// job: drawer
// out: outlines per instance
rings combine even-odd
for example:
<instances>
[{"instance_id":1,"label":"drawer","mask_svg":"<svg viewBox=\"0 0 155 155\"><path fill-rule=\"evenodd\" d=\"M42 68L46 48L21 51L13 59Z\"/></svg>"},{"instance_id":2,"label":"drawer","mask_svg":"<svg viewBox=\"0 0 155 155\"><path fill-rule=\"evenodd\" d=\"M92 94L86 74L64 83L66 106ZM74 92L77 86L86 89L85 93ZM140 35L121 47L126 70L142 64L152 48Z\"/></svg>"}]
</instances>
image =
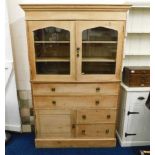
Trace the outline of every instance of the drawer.
<instances>
[{"instance_id":1,"label":"drawer","mask_svg":"<svg viewBox=\"0 0 155 155\"><path fill-rule=\"evenodd\" d=\"M34 107L37 109L41 108L40 109L57 108L91 108L117 108L117 102L118 96L114 95L114 96L103 95L105 96L86 96L84 97L80 96L76 96L62 97L64 96L59 97L55 96L51 97L37 96L35 96L33 100L34 102Z\"/></svg>"},{"instance_id":2,"label":"drawer","mask_svg":"<svg viewBox=\"0 0 155 155\"><path fill-rule=\"evenodd\" d=\"M104 84L98 83L100 84L32 84L33 94L34 96L45 95L49 95L47 96L54 95L74 95L72 94L81 95L86 95L88 94L93 95L99 94L114 95L118 95L119 87L120 86L119 83L108 83Z\"/></svg>"},{"instance_id":3,"label":"drawer","mask_svg":"<svg viewBox=\"0 0 155 155\"><path fill-rule=\"evenodd\" d=\"M88 109L84 110L77 110L77 124L98 123L115 123L116 119L116 110L114 109L101 109L97 110L91 109L88 110Z\"/></svg>"},{"instance_id":4,"label":"drawer","mask_svg":"<svg viewBox=\"0 0 155 155\"><path fill-rule=\"evenodd\" d=\"M77 137L83 138L81 137L86 138L87 136L87 138L91 137L90 138L114 138L115 136L115 124L94 124L86 125L88 124L83 124L81 125L77 125L76 128L76 137L79 138Z\"/></svg>"},{"instance_id":5,"label":"drawer","mask_svg":"<svg viewBox=\"0 0 155 155\"><path fill-rule=\"evenodd\" d=\"M147 100L149 93L150 92L131 92L127 94L127 104L131 105L130 106L130 107L133 106L145 106L145 104ZM132 97L132 101L131 99Z\"/></svg>"}]
</instances>

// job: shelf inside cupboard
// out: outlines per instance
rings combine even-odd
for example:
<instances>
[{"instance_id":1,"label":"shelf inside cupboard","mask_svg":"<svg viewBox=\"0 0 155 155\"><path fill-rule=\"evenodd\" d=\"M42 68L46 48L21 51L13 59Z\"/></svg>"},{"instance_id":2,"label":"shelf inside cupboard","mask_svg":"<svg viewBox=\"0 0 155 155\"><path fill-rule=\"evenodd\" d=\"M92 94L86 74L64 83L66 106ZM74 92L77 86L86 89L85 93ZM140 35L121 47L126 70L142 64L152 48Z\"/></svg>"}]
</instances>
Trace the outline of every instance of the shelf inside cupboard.
<instances>
[{"instance_id":1,"label":"shelf inside cupboard","mask_svg":"<svg viewBox=\"0 0 155 155\"><path fill-rule=\"evenodd\" d=\"M40 43L38 44L43 43L70 43L70 41L35 41L35 43Z\"/></svg>"},{"instance_id":2,"label":"shelf inside cupboard","mask_svg":"<svg viewBox=\"0 0 155 155\"><path fill-rule=\"evenodd\" d=\"M36 62L69 62L71 60L68 58L58 58L54 57L56 58L52 57L54 58L36 58Z\"/></svg>"},{"instance_id":3,"label":"shelf inside cupboard","mask_svg":"<svg viewBox=\"0 0 155 155\"><path fill-rule=\"evenodd\" d=\"M84 58L83 57L82 62L115 62L117 60L108 58L104 58L98 57L100 58Z\"/></svg>"},{"instance_id":4,"label":"shelf inside cupboard","mask_svg":"<svg viewBox=\"0 0 155 155\"><path fill-rule=\"evenodd\" d=\"M81 42L86 44L88 43L92 43L95 44L93 43L101 44L99 43L104 44L116 44L118 42L116 41L83 41Z\"/></svg>"}]
</instances>

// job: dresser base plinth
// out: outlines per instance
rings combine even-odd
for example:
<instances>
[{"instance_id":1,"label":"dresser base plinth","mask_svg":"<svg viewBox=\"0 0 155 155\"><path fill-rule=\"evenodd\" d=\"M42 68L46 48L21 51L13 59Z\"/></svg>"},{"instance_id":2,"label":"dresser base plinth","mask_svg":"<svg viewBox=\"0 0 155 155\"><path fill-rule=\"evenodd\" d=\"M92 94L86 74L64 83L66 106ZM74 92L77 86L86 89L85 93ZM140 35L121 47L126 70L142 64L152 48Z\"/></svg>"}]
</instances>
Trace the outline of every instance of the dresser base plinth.
<instances>
[{"instance_id":1,"label":"dresser base plinth","mask_svg":"<svg viewBox=\"0 0 155 155\"><path fill-rule=\"evenodd\" d=\"M115 138L107 139L76 139L78 138L74 139L44 139L36 138L35 141L35 146L38 148L61 148L78 147L86 147L84 148L93 147L115 147L116 145L116 140Z\"/></svg>"}]
</instances>

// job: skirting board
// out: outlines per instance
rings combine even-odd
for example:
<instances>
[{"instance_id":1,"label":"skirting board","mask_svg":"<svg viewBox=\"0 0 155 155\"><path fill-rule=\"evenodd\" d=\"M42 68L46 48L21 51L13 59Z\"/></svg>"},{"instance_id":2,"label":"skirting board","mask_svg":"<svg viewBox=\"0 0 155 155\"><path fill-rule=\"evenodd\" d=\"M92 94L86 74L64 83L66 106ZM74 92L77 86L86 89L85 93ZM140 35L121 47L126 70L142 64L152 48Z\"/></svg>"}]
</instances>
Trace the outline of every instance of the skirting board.
<instances>
[{"instance_id":1,"label":"skirting board","mask_svg":"<svg viewBox=\"0 0 155 155\"><path fill-rule=\"evenodd\" d=\"M19 125L5 124L5 130L10 131L21 132L21 126Z\"/></svg>"},{"instance_id":2,"label":"skirting board","mask_svg":"<svg viewBox=\"0 0 155 155\"><path fill-rule=\"evenodd\" d=\"M145 146L150 145L150 141L122 141L121 137L120 136L116 130L116 134L120 144L122 147L126 147L137 146Z\"/></svg>"},{"instance_id":3,"label":"skirting board","mask_svg":"<svg viewBox=\"0 0 155 155\"><path fill-rule=\"evenodd\" d=\"M74 139L42 139L36 138L35 141L35 146L38 148L61 148L78 147L95 147L93 148L98 147L115 147L116 145L116 140L115 138L107 139L76 139L78 138Z\"/></svg>"}]
</instances>

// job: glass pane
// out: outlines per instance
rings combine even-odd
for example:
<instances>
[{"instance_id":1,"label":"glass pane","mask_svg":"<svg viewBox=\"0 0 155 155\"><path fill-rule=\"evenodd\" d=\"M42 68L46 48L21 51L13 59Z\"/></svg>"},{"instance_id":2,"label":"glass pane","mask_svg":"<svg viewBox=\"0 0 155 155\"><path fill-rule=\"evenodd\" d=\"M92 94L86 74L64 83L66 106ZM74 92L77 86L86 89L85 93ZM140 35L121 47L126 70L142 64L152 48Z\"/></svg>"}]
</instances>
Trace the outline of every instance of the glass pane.
<instances>
[{"instance_id":1,"label":"glass pane","mask_svg":"<svg viewBox=\"0 0 155 155\"><path fill-rule=\"evenodd\" d=\"M52 57L50 58L55 57L60 57L58 58L64 57L69 58L70 56L70 44L68 43L35 43L36 58L41 58Z\"/></svg>"},{"instance_id":2,"label":"glass pane","mask_svg":"<svg viewBox=\"0 0 155 155\"><path fill-rule=\"evenodd\" d=\"M111 59L110 58L115 60L116 56L116 54L117 44L113 44L107 43L108 44L104 43L106 44L98 43L83 43L82 46L82 54L83 58L107 58Z\"/></svg>"},{"instance_id":3,"label":"glass pane","mask_svg":"<svg viewBox=\"0 0 155 155\"><path fill-rule=\"evenodd\" d=\"M115 63L111 62L82 62L82 73L85 74L114 74L115 72Z\"/></svg>"},{"instance_id":4,"label":"glass pane","mask_svg":"<svg viewBox=\"0 0 155 155\"><path fill-rule=\"evenodd\" d=\"M36 70L37 74L70 74L70 32L66 30L54 27L46 27L48 28L41 29L34 31L34 45L35 49L36 65Z\"/></svg>"},{"instance_id":5,"label":"glass pane","mask_svg":"<svg viewBox=\"0 0 155 155\"><path fill-rule=\"evenodd\" d=\"M36 65L36 69L38 74L69 74L70 72L70 63L68 62L37 62Z\"/></svg>"},{"instance_id":6,"label":"glass pane","mask_svg":"<svg viewBox=\"0 0 155 155\"><path fill-rule=\"evenodd\" d=\"M84 31L83 30L82 39L84 41L109 41L107 40L112 41L117 41L117 31L115 30L110 29L102 27L95 27L97 28L88 29Z\"/></svg>"},{"instance_id":7,"label":"glass pane","mask_svg":"<svg viewBox=\"0 0 155 155\"><path fill-rule=\"evenodd\" d=\"M95 27L97 28L88 29L82 32L82 73L85 74L115 74L116 58L117 47L118 33L116 30L114 30L102 27Z\"/></svg>"},{"instance_id":8,"label":"glass pane","mask_svg":"<svg viewBox=\"0 0 155 155\"><path fill-rule=\"evenodd\" d=\"M34 33L34 40L37 41L63 41L61 40L65 41L69 41L70 39L70 35L68 31L66 30L54 27L46 27L48 28L40 29L36 30Z\"/></svg>"}]
</instances>

